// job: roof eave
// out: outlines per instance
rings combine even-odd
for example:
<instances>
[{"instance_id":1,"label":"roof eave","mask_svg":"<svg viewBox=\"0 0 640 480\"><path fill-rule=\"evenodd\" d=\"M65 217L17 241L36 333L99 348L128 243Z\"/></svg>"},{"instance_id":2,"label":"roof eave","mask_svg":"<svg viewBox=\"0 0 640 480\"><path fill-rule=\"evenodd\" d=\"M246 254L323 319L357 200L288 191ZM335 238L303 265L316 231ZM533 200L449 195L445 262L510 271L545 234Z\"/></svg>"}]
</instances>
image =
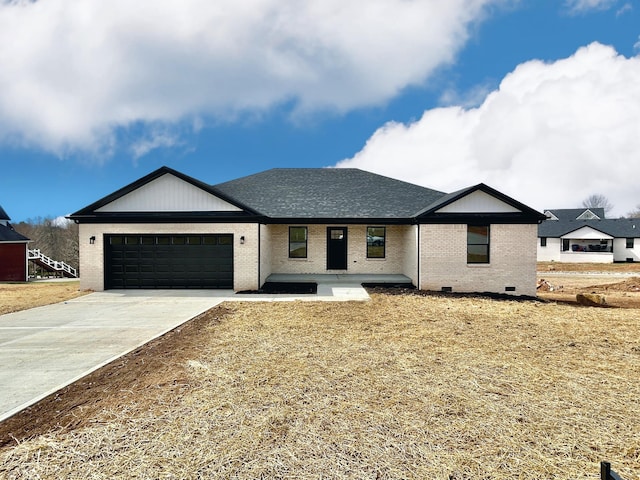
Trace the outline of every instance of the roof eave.
<instances>
[{"instance_id":1,"label":"roof eave","mask_svg":"<svg viewBox=\"0 0 640 480\"><path fill-rule=\"evenodd\" d=\"M507 224L538 224L540 221L538 216L534 215L519 213L448 213L444 214L432 214L427 216L423 216L417 219L417 224L451 224L474 223Z\"/></svg>"},{"instance_id":2,"label":"roof eave","mask_svg":"<svg viewBox=\"0 0 640 480\"><path fill-rule=\"evenodd\" d=\"M118 212L116 213L97 213L80 215L74 214L66 217L78 223L185 223L191 222L194 223L264 223L264 216L250 214L246 212Z\"/></svg>"},{"instance_id":3,"label":"roof eave","mask_svg":"<svg viewBox=\"0 0 640 480\"><path fill-rule=\"evenodd\" d=\"M382 217L265 217L265 223L272 224L295 224L299 225L306 224L315 224L338 225L342 224L369 225L377 224L382 225L406 225L415 224L414 218Z\"/></svg>"}]
</instances>

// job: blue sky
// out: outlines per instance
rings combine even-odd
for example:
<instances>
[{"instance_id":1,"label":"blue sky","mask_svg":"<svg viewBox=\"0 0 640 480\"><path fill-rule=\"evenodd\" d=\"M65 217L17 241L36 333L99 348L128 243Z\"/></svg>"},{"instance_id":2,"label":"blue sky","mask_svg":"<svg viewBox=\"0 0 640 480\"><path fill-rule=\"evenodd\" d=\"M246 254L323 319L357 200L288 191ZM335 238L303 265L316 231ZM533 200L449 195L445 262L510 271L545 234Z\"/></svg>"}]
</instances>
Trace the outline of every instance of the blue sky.
<instances>
[{"instance_id":1,"label":"blue sky","mask_svg":"<svg viewBox=\"0 0 640 480\"><path fill-rule=\"evenodd\" d=\"M613 215L623 215L640 205L640 2L628 0L375 0L347 2L340 0L228 0L140 1L0 0L0 203L15 222L38 217L56 217L72 213L165 164L211 184L276 167L356 167L449 192L482 181L537 209L578 207L590 193L605 194L614 205Z\"/></svg>"}]
</instances>

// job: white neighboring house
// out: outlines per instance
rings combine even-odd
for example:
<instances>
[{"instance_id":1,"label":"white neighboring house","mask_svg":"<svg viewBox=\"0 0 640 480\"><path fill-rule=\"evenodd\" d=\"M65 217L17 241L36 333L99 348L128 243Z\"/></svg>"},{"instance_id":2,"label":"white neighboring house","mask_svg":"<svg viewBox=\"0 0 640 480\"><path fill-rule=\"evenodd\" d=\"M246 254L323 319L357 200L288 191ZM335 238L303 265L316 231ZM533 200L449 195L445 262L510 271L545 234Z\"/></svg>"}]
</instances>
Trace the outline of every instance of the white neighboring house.
<instances>
[{"instance_id":1,"label":"white neighboring house","mask_svg":"<svg viewBox=\"0 0 640 480\"><path fill-rule=\"evenodd\" d=\"M544 215L482 183L448 194L357 169L274 169L212 186L164 166L146 176L69 216L79 224L81 288L97 290L129 288L224 288L238 291L258 289L275 276L308 277L321 274L386 277L400 277L421 289L460 292L486 292L536 296L536 231Z\"/></svg>"},{"instance_id":2,"label":"white neighboring house","mask_svg":"<svg viewBox=\"0 0 640 480\"><path fill-rule=\"evenodd\" d=\"M581 209L565 209L545 210L546 220L541 223L538 228L538 240L537 255L538 261L552 261L574 263L596 263L635 262L640 261L640 219L609 219L605 217L605 211L601 208L583 208Z\"/></svg>"}]
</instances>

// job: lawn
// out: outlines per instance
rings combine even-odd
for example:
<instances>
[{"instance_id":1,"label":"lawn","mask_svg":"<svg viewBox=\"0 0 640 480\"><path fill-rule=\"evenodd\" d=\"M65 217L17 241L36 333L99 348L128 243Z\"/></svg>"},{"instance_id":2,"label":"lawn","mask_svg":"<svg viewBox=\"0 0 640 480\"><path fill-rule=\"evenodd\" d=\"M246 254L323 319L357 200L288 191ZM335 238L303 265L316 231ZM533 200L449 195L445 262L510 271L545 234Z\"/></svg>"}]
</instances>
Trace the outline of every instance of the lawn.
<instances>
[{"instance_id":1,"label":"lawn","mask_svg":"<svg viewBox=\"0 0 640 480\"><path fill-rule=\"evenodd\" d=\"M80 282L76 280L74 281L44 282L18 283L0 283L0 315L12 312L55 303L71 299L88 293L79 290Z\"/></svg>"},{"instance_id":2,"label":"lawn","mask_svg":"<svg viewBox=\"0 0 640 480\"><path fill-rule=\"evenodd\" d=\"M625 480L640 479L640 309L590 308L564 304L451 296L374 293L370 302L356 303L228 303L209 312L0 425L0 478L333 478L498 479L599 479L599 462L607 459Z\"/></svg>"}]
</instances>

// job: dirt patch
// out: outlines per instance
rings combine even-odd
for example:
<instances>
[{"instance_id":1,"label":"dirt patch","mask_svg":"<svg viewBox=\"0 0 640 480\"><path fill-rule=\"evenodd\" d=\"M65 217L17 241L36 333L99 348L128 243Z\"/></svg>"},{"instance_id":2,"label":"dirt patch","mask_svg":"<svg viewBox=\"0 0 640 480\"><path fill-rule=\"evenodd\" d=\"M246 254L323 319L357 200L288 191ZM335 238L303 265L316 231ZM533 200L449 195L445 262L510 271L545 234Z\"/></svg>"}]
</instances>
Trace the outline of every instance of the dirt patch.
<instances>
[{"instance_id":1,"label":"dirt patch","mask_svg":"<svg viewBox=\"0 0 640 480\"><path fill-rule=\"evenodd\" d=\"M537 267L537 271L540 273L551 271L552 272L590 272L625 273L629 273L638 272L640 275L640 262L634 262L608 263L604 264L596 263L571 263L549 262L538 262Z\"/></svg>"},{"instance_id":2,"label":"dirt patch","mask_svg":"<svg viewBox=\"0 0 640 480\"><path fill-rule=\"evenodd\" d=\"M538 297L549 301L576 302L577 294L595 294L605 296L607 305L611 307L636 309L640 309L640 277L636 277L598 276L586 274L561 274L552 276L539 276L538 283Z\"/></svg>"},{"instance_id":3,"label":"dirt patch","mask_svg":"<svg viewBox=\"0 0 640 480\"><path fill-rule=\"evenodd\" d=\"M90 425L98 414L105 409L137 399L144 401L146 394L158 389L164 389L167 394L177 393L186 386L182 364L200 350L199 332L209 325L217 323L228 311L222 307L217 307L204 314L199 316L153 341L98 370L0 423L0 447L18 441L52 430L63 431L70 431Z\"/></svg>"},{"instance_id":4,"label":"dirt patch","mask_svg":"<svg viewBox=\"0 0 640 480\"><path fill-rule=\"evenodd\" d=\"M640 319L636 310L582 308L553 303L428 295L372 293L371 302L334 302L230 303L212 310L1 424L0 477L17 478L377 478L520 479L597 477L600 460L609 460L624 479L638 478L640 443L636 430L640 422L640 340L637 334Z\"/></svg>"},{"instance_id":5,"label":"dirt patch","mask_svg":"<svg viewBox=\"0 0 640 480\"><path fill-rule=\"evenodd\" d=\"M69 300L86 294L91 292L79 290L79 281L68 281L70 282L14 283L0 283L0 314L4 314L51 304Z\"/></svg>"},{"instance_id":6,"label":"dirt patch","mask_svg":"<svg viewBox=\"0 0 640 480\"><path fill-rule=\"evenodd\" d=\"M600 290L606 292L625 292L636 293L640 292L640 277L632 277L632 278L618 282L593 285L586 287L585 290Z\"/></svg>"}]
</instances>

